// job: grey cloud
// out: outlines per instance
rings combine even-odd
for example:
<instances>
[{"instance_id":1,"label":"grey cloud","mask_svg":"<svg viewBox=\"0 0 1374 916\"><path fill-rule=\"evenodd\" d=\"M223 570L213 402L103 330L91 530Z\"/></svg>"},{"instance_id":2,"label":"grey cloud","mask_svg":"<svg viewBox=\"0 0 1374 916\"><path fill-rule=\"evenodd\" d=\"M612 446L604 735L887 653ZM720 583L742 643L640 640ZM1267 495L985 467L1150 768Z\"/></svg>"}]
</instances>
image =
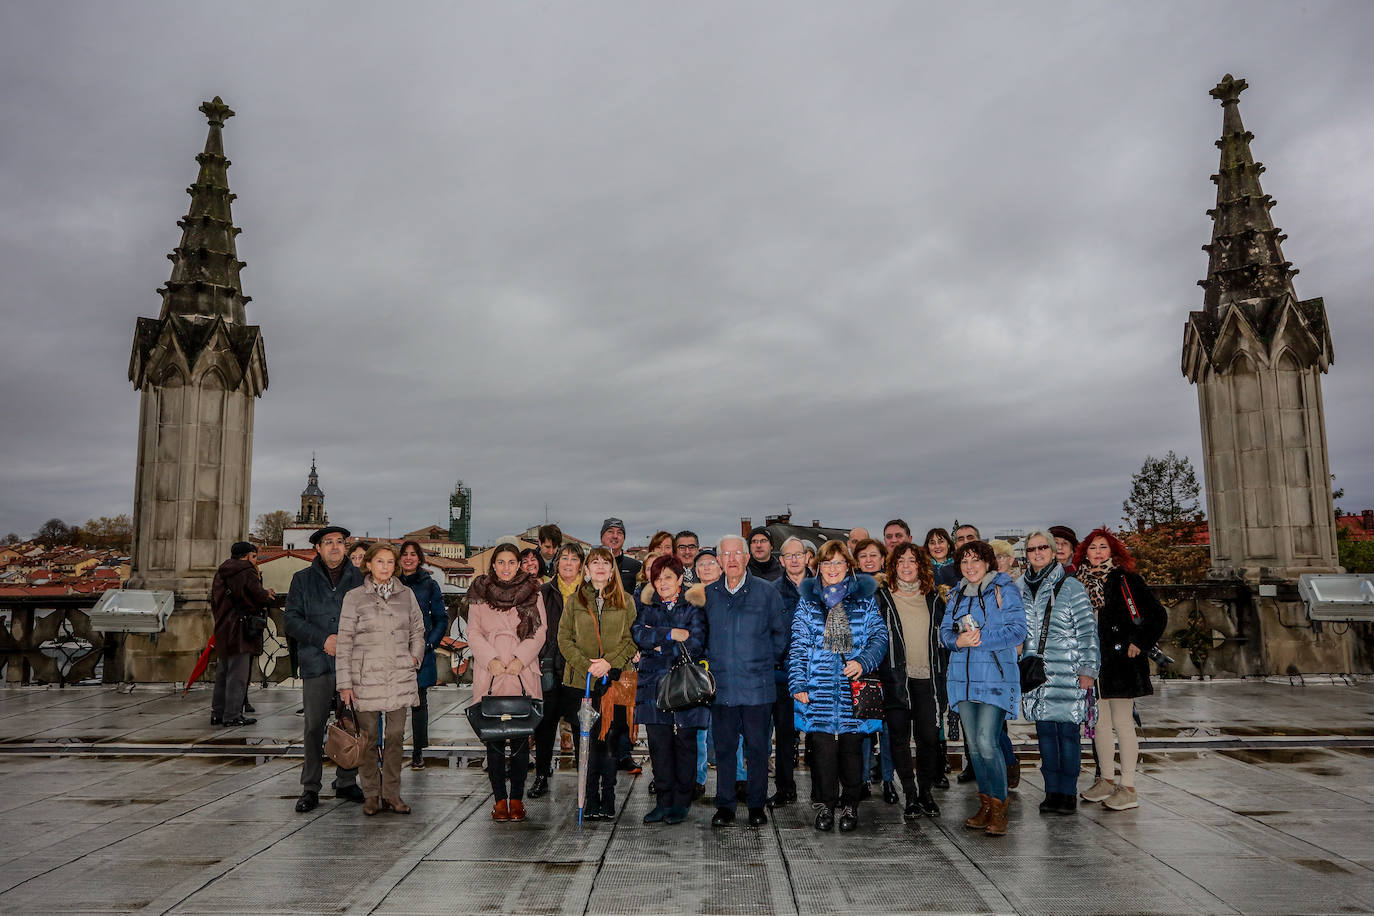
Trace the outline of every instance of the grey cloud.
<instances>
[{"instance_id":1,"label":"grey cloud","mask_svg":"<svg viewBox=\"0 0 1374 916\"><path fill-rule=\"evenodd\" d=\"M970 517L986 527L1063 520L1081 526L1116 520L1129 477L1148 453L1200 454L1195 394L1177 371L1183 321L1200 302L1221 109L1205 93L1226 70L1251 81L1241 106L1304 296L1325 295L1336 332L1336 364L1325 382L1333 465L1351 508L1374 505L1363 357L1373 339L1365 205L1373 188L1360 154L1374 142L1364 42L1374 16L1364 5L969 6L957 11L911 4L606 4L485 6L239 5L226 17L183 4L11 6L0 12L0 115L11 126L0 154L0 272L6 329L0 371L7 435L0 475L0 529L29 532L52 514L73 521L129 509L138 398L123 379L134 318L154 314L205 129L195 105L217 93L240 113L225 129L250 318L264 328L272 384L257 409L253 513L294 506L315 449L331 517L374 534L442 520L455 478L474 486L479 541L551 517L592 539L605 514L624 516L636 541L658 527L692 527L708 538L791 504L800 518L874 526L899 513L921 528Z\"/></svg>"}]
</instances>

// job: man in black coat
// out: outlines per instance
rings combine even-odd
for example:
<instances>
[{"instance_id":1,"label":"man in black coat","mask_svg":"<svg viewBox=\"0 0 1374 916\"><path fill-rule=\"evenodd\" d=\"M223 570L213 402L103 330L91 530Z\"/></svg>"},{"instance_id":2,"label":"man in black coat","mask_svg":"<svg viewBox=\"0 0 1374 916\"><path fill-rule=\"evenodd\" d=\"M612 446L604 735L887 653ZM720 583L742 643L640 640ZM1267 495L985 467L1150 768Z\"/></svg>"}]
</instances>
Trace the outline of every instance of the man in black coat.
<instances>
[{"instance_id":1,"label":"man in black coat","mask_svg":"<svg viewBox=\"0 0 1374 916\"><path fill-rule=\"evenodd\" d=\"M748 541L750 554L748 569L750 574L770 582L775 582L784 576L783 567L773 555L773 547L770 535L762 528L756 528L751 531Z\"/></svg>"},{"instance_id":2,"label":"man in black coat","mask_svg":"<svg viewBox=\"0 0 1374 916\"><path fill-rule=\"evenodd\" d=\"M322 785L323 747L328 715L336 700L336 678L335 659L338 627L343 599L347 592L363 584L362 573L346 559L346 540L350 532L338 525L318 529L310 537L318 553L311 565L293 576L286 603L285 618L287 633L298 641L304 715L304 763L300 779L303 791L296 804L296 812L305 813L316 807ZM360 803L365 800L357 783L357 770L336 768L333 787L337 797Z\"/></svg>"},{"instance_id":3,"label":"man in black coat","mask_svg":"<svg viewBox=\"0 0 1374 916\"><path fill-rule=\"evenodd\" d=\"M617 568L626 595L632 597L635 593L637 576L642 566L640 562L623 553L623 548L627 534L624 522L620 518L610 517L603 521L600 534L601 545L610 550L615 558Z\"/></svg>"},{"instance_id":4,"label":"man in black coat","mask_svg":"<svg viewBox=\"0 0 1374 916\"><path fill-rule=\"evenodd\" d=\"M214 625L214 637L217 667L212 700L211 724L231 727L254 724L256 719L244 716L244 706L250 674L252 657L262 650L261 635L250 639L244 628L244 618L263 616L276 595L264 588L256 566L257 548L249 542L238 542L231 547L231 558L220 565L213 579L210 596Z\"/></svg>"},{"instance_id":5,"label":"man in black coat","mask_svg":"<svg viewBox=\"0 0 1374 916\"><path fill-rule=\"evenodd\" d=\"M797 801L797 794L794 774L797 760L797 733L795 725L795 702L788 687L787 676L787 650L785 650L775 672L776 696L772 710L775 750L775 793L769 800L771 807L782 807ZM782 545L780 550L784 575L773 583L783 601L784 616L788 625L788 650L790 646L791 623L800 598L799 585L809 575L804 544L798 537L789 537Z\"/></svg>"}]
</instances>

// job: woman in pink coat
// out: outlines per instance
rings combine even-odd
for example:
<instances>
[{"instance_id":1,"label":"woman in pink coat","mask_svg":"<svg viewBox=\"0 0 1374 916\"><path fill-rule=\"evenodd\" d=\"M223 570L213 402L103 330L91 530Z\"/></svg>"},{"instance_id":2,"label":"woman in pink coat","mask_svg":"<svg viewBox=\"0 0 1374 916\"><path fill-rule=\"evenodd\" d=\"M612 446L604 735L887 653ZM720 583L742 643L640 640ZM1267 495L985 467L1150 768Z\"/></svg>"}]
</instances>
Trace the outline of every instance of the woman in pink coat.
<instances>
[{"instance_id":1,"label":"woman in pink coat","mask_svg":"<svg viewBox=\"0 0 1374 916\"><path fill-rule=\"evenodd\" d=\"M489 695L542 697L539 655L544 643L546 620L538 578L520 569L519 550L512 544L500 544L493 553L490 573L476 578L468 588L468 637L474 661L473 693L474 703ZM492 816L495 821L523 821L526 815L523 800L525 779L529 765L529 741L527 737L487 742L487 769L495 800Z\"/></svg>"}]
</instances>

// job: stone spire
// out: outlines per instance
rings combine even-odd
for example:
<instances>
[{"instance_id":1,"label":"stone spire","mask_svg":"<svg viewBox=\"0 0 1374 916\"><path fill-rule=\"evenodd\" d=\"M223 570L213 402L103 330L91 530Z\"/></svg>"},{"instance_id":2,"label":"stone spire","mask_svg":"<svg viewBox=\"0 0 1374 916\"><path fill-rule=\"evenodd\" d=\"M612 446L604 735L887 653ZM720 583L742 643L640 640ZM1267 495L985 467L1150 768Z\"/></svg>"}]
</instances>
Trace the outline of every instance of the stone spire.
<instances>
[{"instance_id":1,"label":"stone spire","mask_svg":"<svg viewBox=\"0 0 1374 916\"><path fill-rule=\"evenodd\" d=\"M254 404L268 383L261 329L247 324L239 274L244 265L237 259L230 206L234 196L229 192L222 136L224 121L234 113L218 97L200 107L210 125L196 181L188 189L192 204L181 225L181 244L171 253L172 275L162 290L159 318L137 318L128 376L141 396L139 444L134 503L133 588L175 589L181 606L204 599L217 565L227 557L232 543L247 536Z\"/></svg>"},{"instance_id":2,"label":"stone spire","mask_svg":"<svg viewBox=\"0 0 1374 916\"><path fill-rule=\"evenodd\" d=\"M252 299L243 294L239 275L245 264L237 258L235 239L240 230L232 224L231 205L236 196L229 191L227 172L230 161L224 156L222 129L234 112L218 97L199 106L210 122L204 151L196 156L200 168L195 182L186 189L192 200L187 215L177 223L182 231L181 243L167 256L173 265L169 281L157 291L163 299L158 320L139 318L129 373L135 387L141 388L158 346L166 347L187 376L208 350L231 388L244 387L255 396L267 387L265 360L259 328L247 325L245 306Z\"/></svg>"},{"instance_id":3,"label":"stone spire","mask_svg":"<svg viewBox=\"0 0 1374 916\"><path fill-rule=\"evenodd\" d=\"M1298 300L1292 280L1297 273L1281 252L1282 235L1269 217L1275 201L1262 191L1259 179L1265 168L1251 155L1252 134L1243 126L1237 100L1248 84L1227 74L1210 93L1223 107L1220 165L1212 179L1217 189L1211 242L1203 247L1210 257L1201 311L1191 311L1186 325L1181 371L1198 388L1214 574L1287 575L1335 568L1335 536L1320 380L1332 362L1332 344L1323 299Z\"/></svg>"}]
</instances>

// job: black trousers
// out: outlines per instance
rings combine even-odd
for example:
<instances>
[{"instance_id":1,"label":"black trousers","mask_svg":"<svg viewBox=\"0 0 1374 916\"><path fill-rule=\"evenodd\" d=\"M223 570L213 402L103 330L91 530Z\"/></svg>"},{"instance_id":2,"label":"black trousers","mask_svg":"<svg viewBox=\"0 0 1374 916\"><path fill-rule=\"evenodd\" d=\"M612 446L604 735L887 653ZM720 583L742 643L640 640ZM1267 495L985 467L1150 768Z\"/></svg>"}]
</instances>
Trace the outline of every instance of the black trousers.
<instances>
[{"instance_id":1,"label":"black trousers","mask_svg":"<svg viewBox=\"0 0 1374 916\"><path fill-rule=\"evenodd\" d=\"M781 686L778 689L781 695L775 700L772 709L775 749L775 784L778 791L795 793L796 789L795 779L797 734L795 726L795 702L792 696L786 692L787 687Z\"/></svg>"},{"instance_id":2,"label":"black trousers","mask_svg":"<svg viewBox=\"0 0 1374 916\"><path fill-rule=\"evenodd\" d=\"M695 785L698 728L684 728L666 724L645 724L658 806L687 808L691 803Z\"/></svg>"},{"instance_id":3,"label":"black trousers","mask_svg":"<svg viewBox=\"0 0 1374 916\"><path fill-rule=\"evenodd\" d=\"M418 755L428 746L428 726L429 722L427 698L428 687L418 687L419 705L411 708L413 754Z\"/></svg>"},{"instance_id":4,"label":"black trousers","mask_svg":"<svg viewBox=\"0 0 1374 916\"><path fill-rule=\"evenodd\" d=\"M579 728L576 718L577 706L580 702L581 694L579 693L576 701L570 708L564 691L568 689L556 684L551 689L545 692L545 713L534 735L534 764L536 776L551 776L553 751L561 721L567 721L575 739L579 732Z\"/></svg>"},{"instance_id":5,"label":"black trousers","mask_svg":"<svg viewBox=\"0 0 1374 916\"><path fill-rule=\"evenodd\" d=\"M894 769L902 782L904 790L910 793L917 781L928 789L943 773L939 734L940 714L932 679L908 679L908 692L912 708L897 708L886 710L885 715L891 738L891 747ZM911 751L911 742L914 737L916 746L915 765Z\"/></svg>"},{"instance_id":6,"label":"black trousers","mask_svg":"<svg viewBox=\"0 0 1374 916\"><path fill-rule=\"evenodd\" d=\"M743 736L747 771L747 807L762 808L767 804L768 788L769 729L772 713L772 703L733 706L718 704L712 705L712 728L716 750L717 776L716 808L736 809L736 798L733 780L729 778L730 762L736 759L740 738Z\"/></svg>"},{"instance_id":7,"label":"black trousers","mask_svg":"<svg viewBox=\"0 0 1374 916\"><path fill-rule=\"evenodd\" d=\"M529 741L527 736L518 738L487 742L487 770L494 797L499 799L523 800L525 779L529 766ZM509 758L506 748L510 748Z\"/></svg>"},{"instance_id":8,"label":"black trousers","mask_svg":"<svg viewBox=\"0 0 1374 916\"><path fill-rule=\"evenodd\" d=\"M605 813L614 813L616 806L615 792L617 779L616 760L612 749L625 730L623 723L618 719L611 727L605 739L600 738L602 721L594 724L590 735L587 789L587 805L597 805ZM580 726L577 721L577 715L584 693L582 689L564 686L562 690L564 715L571 723L575 740L575 758L580 758ZM593 708L599 707L599 701L593 696Z\"/></svg>"},{"instance_id":9,"label":"black trousers","mask_svg":"<svg viewBox=\"0 0 1374 916\"><path fill-rule=\"evenodd\" d=\"M864 773L863 744L866 736L855 731L837 735L824 733L807 733L807 742L812 758L813 793L815 800L831 808L843 806L858 808Z\"/></svg>"}]
</instances>

